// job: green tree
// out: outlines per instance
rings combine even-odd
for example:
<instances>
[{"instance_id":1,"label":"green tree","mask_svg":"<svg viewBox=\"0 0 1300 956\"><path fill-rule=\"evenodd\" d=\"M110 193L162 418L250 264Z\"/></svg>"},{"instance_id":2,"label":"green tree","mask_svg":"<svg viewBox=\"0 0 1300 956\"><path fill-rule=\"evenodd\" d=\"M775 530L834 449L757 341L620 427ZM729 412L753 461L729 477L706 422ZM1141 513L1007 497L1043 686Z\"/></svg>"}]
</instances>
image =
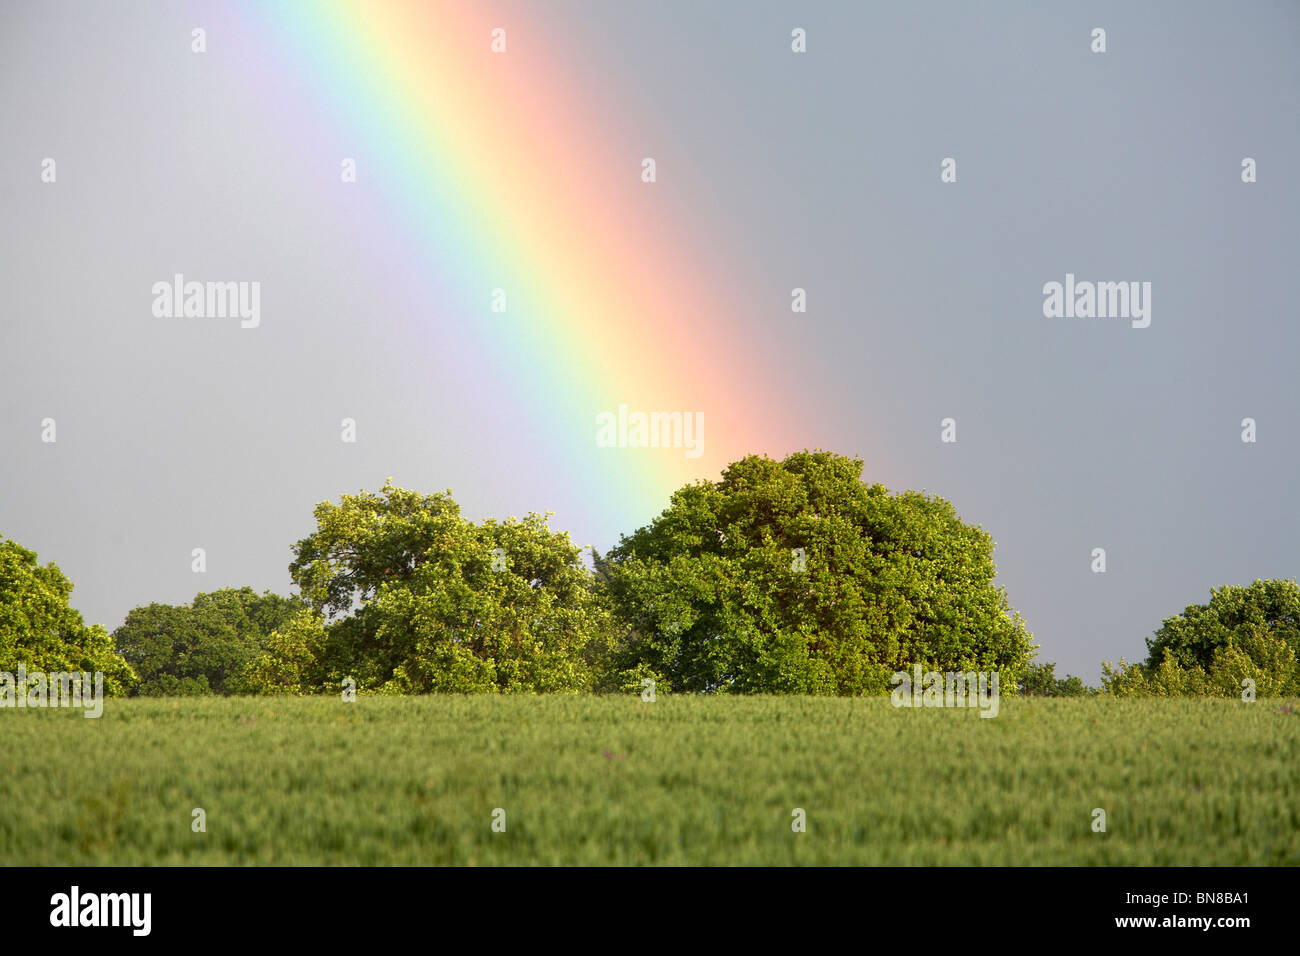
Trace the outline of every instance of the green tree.
<instances>
[{"instance_id":1,"label":"green tree","mask_svg":"<svg viewBox=\"0 0 1300 956\"><path fill-rule=\"evenodd\" d=\"M532 514L522 520L471 522L463 518L449 492L427 495L392 486L391 478L379 492L341 496L339 503L323 502L316 509L317 531L297 543L290 572L305 598L327 623L321 671L329 684L351 675L361 688L398 692L536 692L591 689L609 645L610 617L592 586L592 577L567 534L550 530L545 516Z\"/></svg>"},{"instance_id":2,"label":"green tree","mask_svg":"<svg viewBox=\"0 0 1300 956\"><path fill-rule=\"evenodd\" d=\"M1250 685L1258 697L1286 696L1300 692L1300 588L1293 579L1257 580L1248 586L1233 585L1212 589L1209 604L1188 606L1182 614L1169 617L1147 642L1149 657L1143 664L1121 660L1117 668L1103 662L1103 690L1113 696L1212 696L1239 698Z\"/></svg>"},{"instance_id":3,"label":"green tree","mask_svg":"<svg viewBox=\"0 0 1300 956\"><path fill-rule=\"evenodd\" d=\"M861 482L862 460L806 450L779 462L754 455L728 466L720 481L691 484L673 494L669 508L650 524L627 536L604 559L605 586L627 635L614 656L619 685L627 687L647 675L671 689L697 691L856 694L888 692L890 674L918 663L941 670L1000 670L1004 687L1021 681L1032 653L1031 636L1008 605L1004 590L994 587L993 541L982 529L962 523L948 502L916 492L890 494L880 485Z\"/></svg>"},{"instance_id":4,"label":"green tree","mask_svg":"<svg viewBox=\"0 0 1300 956\"><path fill-rule=\"evenodd\" d=\"M1171 656L1166 656L1155 666L1147 666L1137 662L1128 662L1122 656L1117 667L1107 662L1102 663L1102 693L1117 697L1202 697L1211 695L1213 686L1210 675L1199 664L1188 667L1181 665Z\"/></svg>"},{"instance_id":5,"label":"green tree","mask_svg":"<svg viewBox=\"0 0 1300 956\"><path fill-rule=\"evenodd\" d=\"M140 679L134 693L145 696L224 694L244 692L243 675L248 664L265 650L270 634L293 617L304 605L300 599L270 593L259 594L250 587L197 594L190 604L177 606L155 603L133 609L112 635L119 653L131 663Z\"/></svg>"},{"instance_id":6,"label":"green tree","mask_svg":"<svg viewBox=\"0 0 1300 956\"><path fill-rule=\"evenodd\" d=\"M1081 678L1071 675L1058 679L1055 674L1055 662L1043 662L1030 664L1025 677L1020 686L1020 692L1027 696L1060 697L1078 697L1096 693L1095 689L1087 687Z\"/></svg>"},{"instance_id":7,"label":"green tree","mask_svg":"<svg viewBox=\"0 0 1300 956\"><path fill-rule=\"evenodd\" d=\"M98 672L104 674L104 693L114 695L124 693L137 679L127 663L115 653L110 635L99 625L86 626L79 612L68 605L73 585L54 563L41 566L36 553L0 536L0 670L15 674L20 663L30 672Z\"/></svg>"},{"instance_id":8,"label":"green tree","mask_svg":"<svg viewBox=\"0 0 1300 956\"><path fill-rule=\"evenodd\" d=\"M1207 669L1213 665L1216 652L1223 648L1253 648L1262 657L1257 663L1264 663L1278 654L1277 641L1285 643L1294 655L1300 654L1300 589L1295 580L1283 579L1256 580L1248 586L1231 585L1212 589L1209 604L1189 605L1182 614L1169 617L1147 642L1149 653L1146 665L1153 668L1167 656L1183 668L1201 667Z\"/></svg>"},{"instance_id":9,"label":"green tree","mask_svg":"<svg viewBox=\"0 0 1300 956\"><path fill-rule=\"evenodd\" d=\"M264 650L250 662L241 679L241 689L252 694L274 694L304 695L324 690L327 681L325 670L327 636L323 619L316 611L307 609L300 611L284 625L269 636Z\"/></svg>"}]
</instances>

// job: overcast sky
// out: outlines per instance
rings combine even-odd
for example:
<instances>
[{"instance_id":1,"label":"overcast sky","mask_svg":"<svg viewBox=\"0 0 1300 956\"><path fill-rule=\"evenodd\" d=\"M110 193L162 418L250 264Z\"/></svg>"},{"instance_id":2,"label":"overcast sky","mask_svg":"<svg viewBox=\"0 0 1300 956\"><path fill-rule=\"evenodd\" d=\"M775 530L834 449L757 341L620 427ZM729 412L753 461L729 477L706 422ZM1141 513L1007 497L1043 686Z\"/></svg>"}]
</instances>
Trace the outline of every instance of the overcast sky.
<instances>
[{"instance_id":1,"label":"overcast sky","mask_svg":"<svg viewBox=\"0 0 1300 956\"><path fill-rule=\"evenodd\" d=\"M823 415L807 424L808 442L866 458L868 480L940 494L996 539L999 579L1050 661L1095 683L1099 661L1145 656L1143 640L1167 616L1208 599L1210 586L1296 575L1300 556L1297 265L1300 195L1300 5L1293 3L738 3L590 1L498 6L503 22L543 22L554 62L621 112L610 135L650 130L675 164L674 202L698 218L682 236L683 254L733 263L736 295L773 306L755 317L752 336L787 360L772 388L816 396ZM351 209L322 211L282 160L296 146L249 88L250 73L294 78L293 63L250 63L232 38L249 27L223 4L7 2L0 16L0 531L60 565L76 584L73 604L112 630L132 607L234 585L289 592L289 546L311 530L314 502L394 479L429 492L451 487L470 518L551 508L554 525L603 550L650 515L589 507L570 481L464 417L436 340L374 305L393 302L391 277L357 259L340 217L386 222L361 190ZM276 318L255 331L212 323L158 325L149 288L178 271L206 279L258 279ZM1150 283L1149 319L1045 317L1043 286L1069 275L1089 281ZM367 441L345 447L337 430L342 408L368 417ZM199 71L188 45L198 23L220 37ZM808 289L808 313L789 312L791 287ZM792 53L790 30L807 30L807 53ZM191 550L207 551L207 574L191 572ZM956 159L956 183L940 182L944 158ZM41 182L44 158L57 160L56 182ZM941 442L941 420L951 417L958 441ZM56 420L57 442L42 442L43 419ZM1244 418L1257 421L1256 442L1242 442ZM1255 159L1256 183L1242 182L1244 158ZM1091 51L1096 27L1106 30L1106 53ZM1106 549L1106 573L1094 573L1094 548Z\"/></svg>"}]
</instances>

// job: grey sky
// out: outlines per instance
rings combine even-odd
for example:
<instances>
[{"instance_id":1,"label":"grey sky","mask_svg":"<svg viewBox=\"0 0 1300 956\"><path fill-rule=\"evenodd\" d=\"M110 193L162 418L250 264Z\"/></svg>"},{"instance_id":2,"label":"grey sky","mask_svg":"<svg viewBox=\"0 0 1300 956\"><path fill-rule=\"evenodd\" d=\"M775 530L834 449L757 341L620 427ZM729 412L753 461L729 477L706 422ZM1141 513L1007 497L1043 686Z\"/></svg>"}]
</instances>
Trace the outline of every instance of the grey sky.
<instances>
[{"instance_id":1,"label":"grey sky","mask_svg":"<svg viewBox=\"0 0 1300 956\"><path fill-rule=\"evenodd\" d=\"M547 38L568 70L609 92L611 138L654 139L680 208L697 211L701 241L746 284L734 294L755 304L753 337L783 361L774 389L815 396L828 415L808 423L806 444L866 456L869 480L939 493L996 538L1001 581L1050 661L1095 681L1100 660L1144 656L1143 636L1215 585L1297 575L1300 538L1295 227L1300 218L1300 5L1293 3L581 3L547 3ZM464 409L473 375L413 333L382 273L346 268L358 255L350 219L376 215L371 207L314 208L319 190L287 179L283 132L260 111L230 47L197 69L187 43L192 25L235 23L221 4L4 2L0 20L0 530L65 569L86 619L114 628L132 606L239 584L288 592L289 545L309 531L314 502L394 479L430 491L451 487L471 518L551 508L554 525L603 550L648 517L590 508L563 475L531 467L537 452ZM202 322L160 334L146 290L176 272L202 278L258 279L278 318L251 335ZM1070 273L1082 280L1152 282L1152 322L1044 318L1042 286ZM367 442L342 447L337 422L346 413L368 421ZM808 314L789 313L791 287L808 289ZM207 548L209 573L190 573L190 548ZM957 444L939 443L940 419L957 419ZM41 183L41 158L57 158L58 184ZM807 29L808 53L790 53L791 28ZM957 159L957 183L938 182L943 157ZM58 444L42 444L40 421L57 419ZM1241 182L1242 157L1258 161L1258 183ZM1091 573L1092 548L1107 549L1107 574ZM1089 51L1092 28L1107 30L1107 53ZM1244 417L1258 420L1258 442L1239 440ZM342 132L322 168L350 152Z\"/></svg>"}]
</instances>

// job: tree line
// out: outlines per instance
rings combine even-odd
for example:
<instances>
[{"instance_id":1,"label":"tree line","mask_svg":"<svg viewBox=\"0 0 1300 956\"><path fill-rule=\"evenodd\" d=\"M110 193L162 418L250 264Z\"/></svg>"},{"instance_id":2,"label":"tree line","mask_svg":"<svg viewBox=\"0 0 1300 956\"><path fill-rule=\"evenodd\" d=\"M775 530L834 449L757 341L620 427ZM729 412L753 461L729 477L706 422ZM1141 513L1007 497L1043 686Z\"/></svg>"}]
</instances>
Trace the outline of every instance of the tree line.
<instances>
[{"instance_id":1,"label":"tree line","mask_svg":"<svg viewBox=\"0 0 1300 956\"><path fill-rule=\"evenodd\" d=\"M547 515L470 522L448 492L425 494L392 485L316 505L315 530L294 545L289 571L298 593L288 597L241 587L198 594L189 604L137 606L111 635L70 608L71 584L54 564L40 565L34 552L0 537L0 670L100 670L109 693L147 695L336 693L347 678L361 691L390 694L639 691L651 680L659 692L865 695L889 693L891 675L919 663L928 671L999 671L1003 688L1048 696L1208 694L1237 697L1248 679L1263 697L1300 693L1300 589L1290 580L1215 589L1210 602L1169 618L1149 641L1145 663L1103 664L1102 688L1087 688L1078 677L1056 678L1053 664L1036 662L1032 635L994 581L993 540L941 498L913 491L895 493L861 480L861 459L805 450L780 461L753 455L730 465L716 482L700 481L675 491L663 513L587 564L567 533L550 529Z\"/></svg>"}]
</instances>

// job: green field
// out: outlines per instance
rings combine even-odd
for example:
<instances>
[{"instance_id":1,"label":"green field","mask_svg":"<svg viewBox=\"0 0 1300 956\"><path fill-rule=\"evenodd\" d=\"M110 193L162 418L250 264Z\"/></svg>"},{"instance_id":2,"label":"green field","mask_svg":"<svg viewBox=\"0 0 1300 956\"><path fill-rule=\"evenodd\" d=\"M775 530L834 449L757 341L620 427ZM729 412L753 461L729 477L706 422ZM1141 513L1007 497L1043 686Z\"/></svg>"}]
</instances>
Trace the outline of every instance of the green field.
<instances>
[{"instance_id":1,"label":"green field","mask_svg":"<svg viewBox=\"0 0 1300 956\"><path fill-rule=\"evenodd\" d=\"M1 710L0 845L4 864L1196 864L1300 864L1300 709L1280 701L1075 699L1003 700L999 717L982 720L974 710L894 709L888 699L662 697L652 704L629 698L518 696L325 699L214 698L109 700L99 720L60 710ZM1107 833L1092 832L1093 808L1106 809ZM191 831L191 810L205 809L207 832ZM793 808L806 810L807 832L792 833ZM493 809L505 810L505 832L492 832Z\"/></svg>"}]
</instances>

